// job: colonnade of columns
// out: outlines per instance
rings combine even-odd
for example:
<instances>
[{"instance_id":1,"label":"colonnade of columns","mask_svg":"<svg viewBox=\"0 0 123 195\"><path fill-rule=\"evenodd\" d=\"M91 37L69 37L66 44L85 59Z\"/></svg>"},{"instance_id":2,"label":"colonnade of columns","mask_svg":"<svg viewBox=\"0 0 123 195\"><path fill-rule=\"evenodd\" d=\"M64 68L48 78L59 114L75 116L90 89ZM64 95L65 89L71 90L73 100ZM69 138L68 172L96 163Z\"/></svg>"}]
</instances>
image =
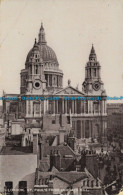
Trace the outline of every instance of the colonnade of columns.
<instances>
[{"instance_id":1,"label":"colonnade of columns","mask_svg":"<svg viewBox=\"0 0 123 195\"><path fill-rule=\"evenodd\" d=\"M50 86L57 87L62 87L62 76L61 75L57 75L47 74L47 80L46 78L47 82L47 87L52 87Z\"/></svg>"},{"instance_id":2,"label":"colonnade of columns","mask_svg":"<svg viewBox=\"0 0 123 195\"><path fill-rule=\"evenodd\" d=\"M78 109L78 105L77 101L73 100L72 101L68 100L61 99L61 101L57 100L53 101L52 104L53 105L52 108L53 106L52 113L55 114L60 114L58 113L67 114L71 114L69 113L73 114L77 114L84 113L84 109L85 111L84 106L85 108L84 103L84 101L81 101L79 107L79 111Z\"/></svg>"},{"instance_id":3,"label":"colonnade of columns","mask_svg":"<svg viewBox=\"0 0 123 195\"><path fill-rule=\"evenodd\" d=\"M72 124L76 137L80 139L81 138L87 138L92 137L93 133L93 129L92 122L91 120L74 120L76 121L72 121Z\"/></svg>"},{"instance_id":4,"label":"colonnade of columns","mask_svg":"<svg viewBox=\"0 0 123 195\"><path fill-rule=\"evenodd\" d=\"M59 100L54 100L52 103L52 114L60 114L58 113L67 114L93 114L91 115L96 114L102 115L100 114L105 114L107 113L106 106L106 101L103 100L98 103L98 109L96 110L94 106L94 101L89 101L91 100L86 101L80 100L79 101L75 100L66 100L63 99Z\"/></svg>"},{"instance_id":5,"label":"colonnade of columns","mask_svg":"<svg viewBox=\"0 0 123 195\"><path fill-rule=\"evenodd\" d=\"M35 102L33 101L26 101L26 115L29 116L39 116L39 117L43 114L47 113L56 114L75 114L85 114L96 115L94 114L102 115L107 113L106 101L103 100L98 103L98 108L96 111L94 104L94 102L89 100L90 101L76 100L67 100L62 99L58 100L53 100L51 103L50 100L39 101L37 104L40 104L35 108L34 106ZM37 109L38 111L35 110Z\"/></svg>"},{"instance_id":6,"label":"colonnade of columns","mask_svg":"<svg viewBox=\"0 0 123 195\"><path fill-rule=\"evenodd\" d=\"M103 137L105 134L104 130L106 129L106 123L107 125L106 121L100 121L99 123L95 124L96 123L91 120L85 119L87 120L73 120L72 123L72 127L74 131L76 137L80 139L81 138L98 138L100 136L100 132Z\"/></svg>"}]
</instances>

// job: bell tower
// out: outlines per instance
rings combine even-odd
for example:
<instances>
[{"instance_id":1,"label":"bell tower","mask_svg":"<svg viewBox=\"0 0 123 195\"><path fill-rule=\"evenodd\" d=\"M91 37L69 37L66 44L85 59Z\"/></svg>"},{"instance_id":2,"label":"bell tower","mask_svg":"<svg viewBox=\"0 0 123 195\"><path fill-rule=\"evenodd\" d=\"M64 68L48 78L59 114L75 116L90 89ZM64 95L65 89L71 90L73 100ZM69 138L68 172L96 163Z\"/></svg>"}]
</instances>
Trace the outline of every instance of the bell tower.
<instances>
[{"instance_id":1,"label":"bell tower","mask_svg":"<svg viewBox=\"0 0 123 195\"><path fill-rule=\"evenodd\" d=\"M104 85L102 81L101 82L101 78L100 74L101 68L100 64L97 60L97 58L93 44L90 52L89 59L89 60L86 65L85 70L85 80L82 85L82 89L85 93L94 95L98 96L97 95L101 96L102 92L104 92Z\"/></svg>"},{"instance_id":2,"label":"bell tower","mask_svg":"<svg viewBox=\"0 0 123 195\"><path fill-rule=\"evenodd\" d=\"M82 85L82 89L86 95L86 97L91 98L85 103L87 104L87 108L88 116L90 115L91 117L92 118L88 120L90 125L90 128L85 128L85 132L91 132L91 137L98 139L105 140L106 135L107 123L107 109L106 92L104 88L104 84L101 79L101 68L100 64L97 59L96 53L93 44L89 55L89 60L86 65L85 68L85 80Z\"/></svg>"},{"instance_id":3,"label":"bell tower","mask_svg":"<svg viewBox=\"0 0 123 195\"><path fill-rule=\"evenodd\" d=\"M26 63L25 64L25 68L21 73L21 89L24 94L31 95L39 95L43 94L43 91L46 87L46 82L44 74L44 66L43 61L40 55L39 45L38 44L36 40L36 38L34 44L34 45L31 51L27 57ZM25 81L22 80L26 79L25 80ZM24 86L22 85L25 84Z\"/></svg>"}]
</instances>

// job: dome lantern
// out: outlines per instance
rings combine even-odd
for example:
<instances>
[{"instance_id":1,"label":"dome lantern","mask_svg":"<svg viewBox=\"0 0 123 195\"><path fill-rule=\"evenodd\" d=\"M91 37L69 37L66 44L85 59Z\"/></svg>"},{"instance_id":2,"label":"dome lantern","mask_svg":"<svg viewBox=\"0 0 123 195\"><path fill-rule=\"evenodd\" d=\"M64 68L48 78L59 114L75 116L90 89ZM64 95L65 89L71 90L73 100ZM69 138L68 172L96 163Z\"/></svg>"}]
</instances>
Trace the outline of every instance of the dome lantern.
<instances>
[{"instance_id":1,"label":"dome lantern","mask_svg":"<svg viewBox=\"0 0 123 195\"><path fill-rule=\"evenodd\" d=\"M41 23L41 27L39 33L39 44L46 44L45 35L44 26L43 28L43 23Z\"/></svg>"}]
</instances>

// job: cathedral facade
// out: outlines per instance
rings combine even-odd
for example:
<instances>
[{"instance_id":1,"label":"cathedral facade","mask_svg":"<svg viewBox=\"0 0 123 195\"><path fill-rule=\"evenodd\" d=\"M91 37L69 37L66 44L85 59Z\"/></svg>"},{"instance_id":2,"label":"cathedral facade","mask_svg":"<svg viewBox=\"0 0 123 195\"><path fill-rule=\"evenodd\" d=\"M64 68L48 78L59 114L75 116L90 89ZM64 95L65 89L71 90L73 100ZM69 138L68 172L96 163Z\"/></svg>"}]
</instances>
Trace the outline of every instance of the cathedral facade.
<instances>
[{"instance_id":1,"label":"cathedral facade","mask_svg":"<svg viewBox=\"0 0 123 195\"><path fill-rule=\"evenodd\" d=\"M86 65L85 70L85 79L82 85L82 90L80 91L76 88L72 87L69 79L68 82L68 86L64 88L63 85L63 71L59 69L59 64L55 53L52 48L48 47L45 37L45 32L42 23L41 26L38 37L38 40L35 39L34 44L32 48L29 52L27 56L25 64L25 68L21 70L20 77L21 82L20 89L20 94L4 94L3 97L17 97L17 100L9 100L3 101L4 122L7 130L7 133L12 134L26 134L26 140L25 145L32 142L32 135L36 129L37 131L43 134L54 134L56 135L60 132L65 132L67 135L71 130L76 138L80 139L98 139L106 137L107 123L107 112L106 93L104 89L104 85L101 79L101 67L97 59L97 58L93 44L90 52L89 59ZM46 98L43 101L42 98Z\"/></svg>"}]
</instances>

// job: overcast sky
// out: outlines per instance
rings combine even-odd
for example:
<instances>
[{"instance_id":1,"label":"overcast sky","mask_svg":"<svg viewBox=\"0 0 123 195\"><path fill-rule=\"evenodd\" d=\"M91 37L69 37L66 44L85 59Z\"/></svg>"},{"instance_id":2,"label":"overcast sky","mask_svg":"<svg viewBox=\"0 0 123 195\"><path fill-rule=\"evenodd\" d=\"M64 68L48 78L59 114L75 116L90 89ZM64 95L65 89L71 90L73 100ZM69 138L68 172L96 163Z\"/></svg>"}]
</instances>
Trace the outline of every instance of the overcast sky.
<instances>
[{"instance_id":1,"label":"overcast sky","mask_svg":"<svg viewBox=\"0 0 123 195\"><path fill-rule=\"evenodd\" d=\"M26 57L29 51L33 46L35 37L38 38L39 29L42 21L44 25L47 43L56 53L60 67L64 73L64 88L67 84L69 78L73 87L79 85L79 89L81 90L85 75L85 67L90 51L93 42L96 52L98 61L100 62L102 79L108 96L123 96L123 0L1 0L0 9L0 95L1 97L3 89L7 93L19 93L20 89L20 70L24 68Z\"/></svg>"}]
</instances>

